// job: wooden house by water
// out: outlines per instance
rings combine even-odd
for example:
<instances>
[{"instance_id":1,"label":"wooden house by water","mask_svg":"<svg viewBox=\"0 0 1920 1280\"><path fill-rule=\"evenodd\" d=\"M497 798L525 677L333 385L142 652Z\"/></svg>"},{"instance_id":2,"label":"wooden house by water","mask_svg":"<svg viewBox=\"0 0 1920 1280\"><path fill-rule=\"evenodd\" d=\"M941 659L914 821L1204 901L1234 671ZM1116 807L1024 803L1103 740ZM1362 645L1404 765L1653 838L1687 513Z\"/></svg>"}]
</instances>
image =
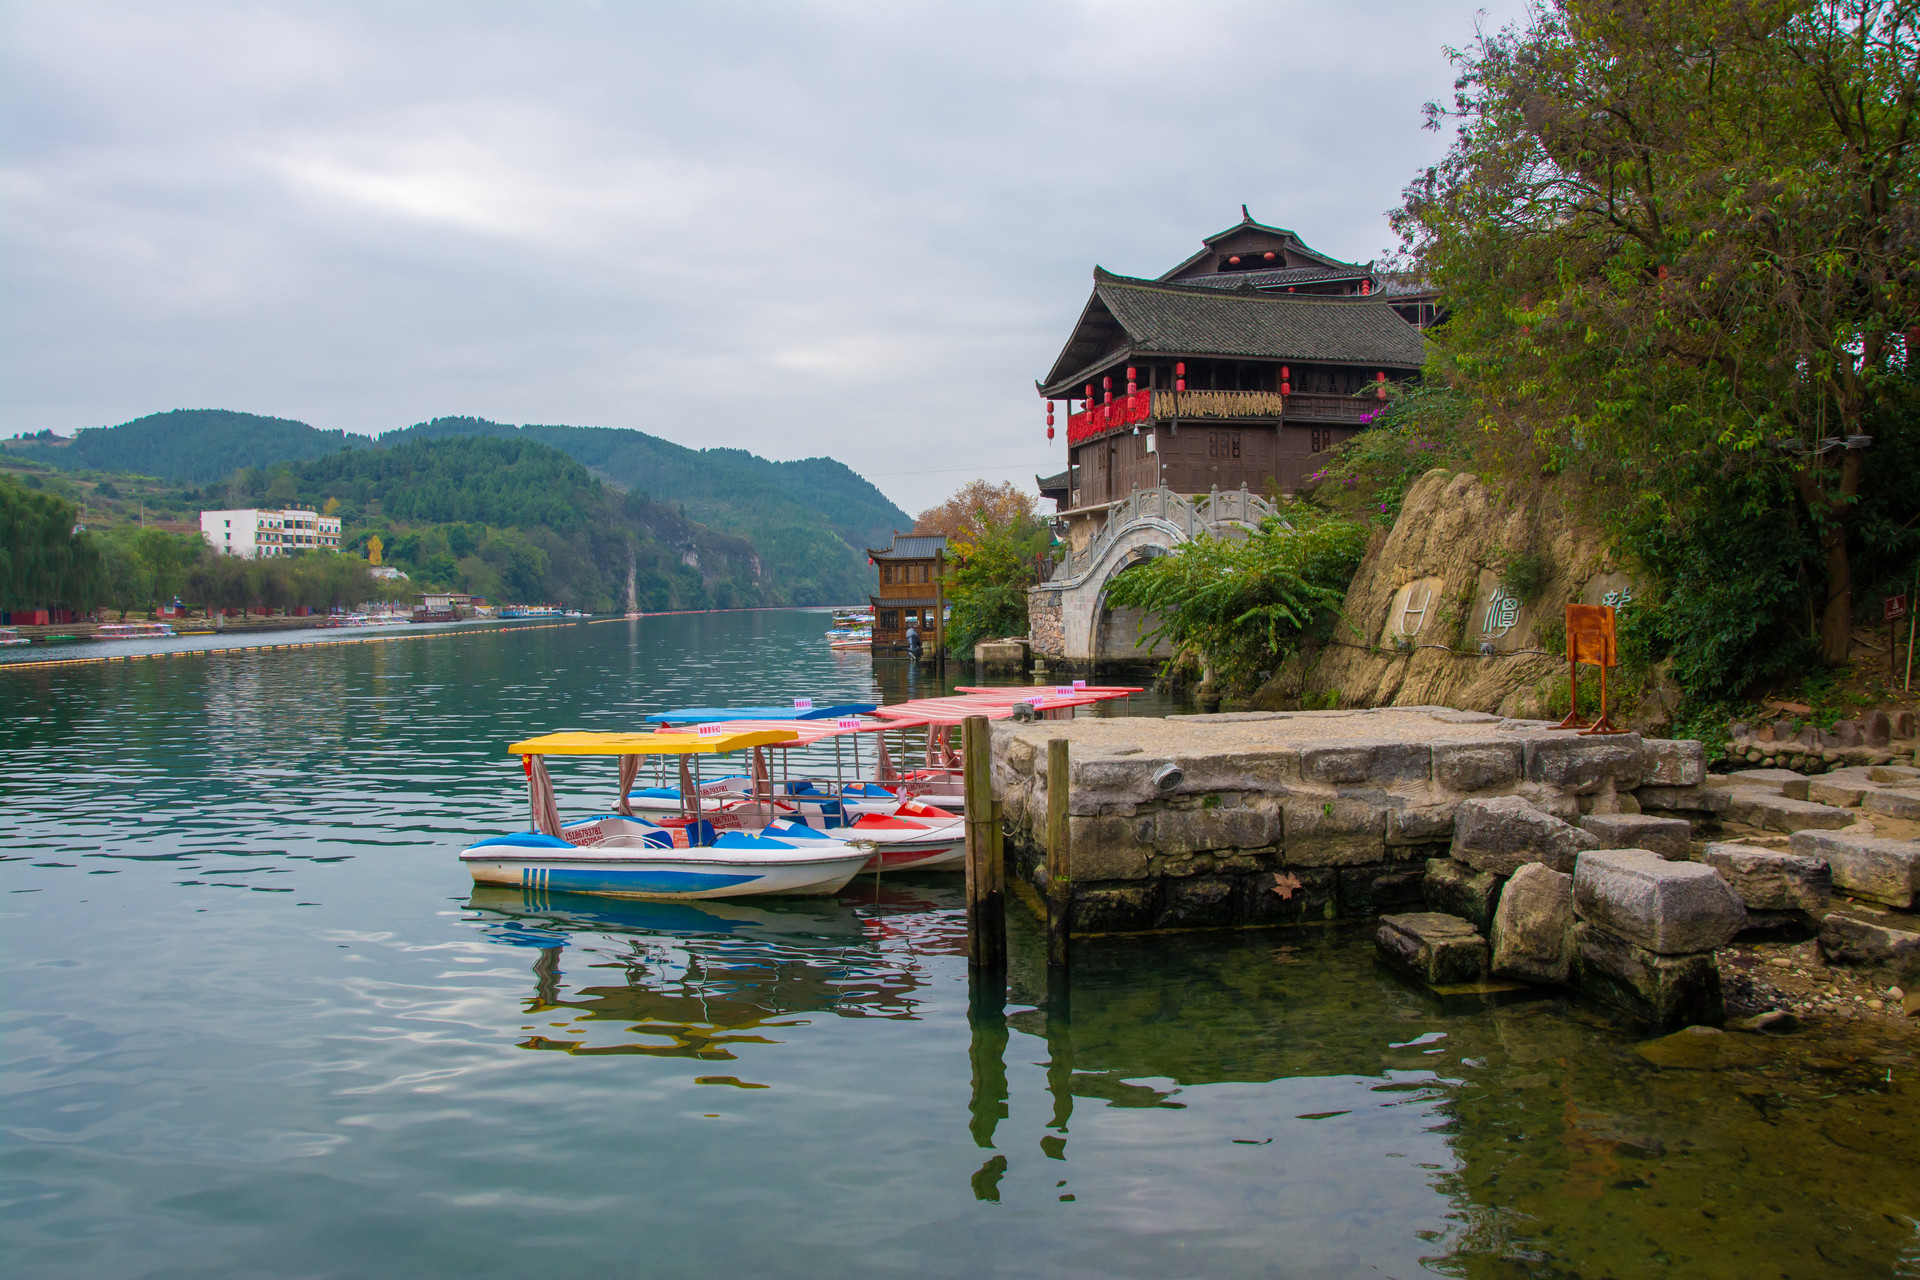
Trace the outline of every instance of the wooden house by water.
<instances>
[{"instance_id":1,"label":"wooden house by water","mask_svg":"<svg viewBox=\"0 0 1920 1280\"><path fill-rule=\"evenodd\" d=\"M924 653L939 653L944 647L944 595L942 581L945 566L946 536L903 534L896 531L888 549L868 549L869 560L877 567L878 589L870 598L874 615L872 653L900 656L908 653L906 631L910 625L918 630Z\"/></svg>"},{"instance_id":2,"label":"wooden house by water","mask_svg":"<svg viewBox=\"0 0 1920 1280\"><path fill-rule=\"evenodd\" d=\"M1344 263L1309 247L1293 232L1246 218L1203 242L1202 250L1154 280L1120 276L1095 267L1093 291L1051 370L1036 386L1050 404L1064 403L1068 467L1038 484L1063 513L1091 516L1135 492L1163 488L1186 496L1241 488L1263 494L1273 480L1289 494L1324 463L1328 451L1366 426L1384 405L1384 385L1413 377L1425 357L1420 329L1437 315L1431 295L1404 289L1388 294L1370 265Z\"/></svg>"}]
</instances>

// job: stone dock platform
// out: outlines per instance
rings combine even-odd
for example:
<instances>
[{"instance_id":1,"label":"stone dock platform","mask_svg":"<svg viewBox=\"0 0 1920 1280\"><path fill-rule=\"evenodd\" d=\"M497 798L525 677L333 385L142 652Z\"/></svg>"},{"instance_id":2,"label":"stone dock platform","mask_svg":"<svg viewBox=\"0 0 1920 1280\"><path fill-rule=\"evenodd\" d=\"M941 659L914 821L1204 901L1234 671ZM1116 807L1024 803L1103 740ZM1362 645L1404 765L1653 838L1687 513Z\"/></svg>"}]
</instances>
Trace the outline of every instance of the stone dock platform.
<instances>
[{"instance_id":1,"label":"stone dock platform","mask_svg":"<svg viewBox=\"0 0 1920 1280\"><path fill-rule=\"evenodd\" d=\"M1577 823L1583 814L1639 813L1634 793L1642 787L1686 788L1705 780L1701 744L1624 735L1585 737L1535 722L1436 707L1370 709L997 723L993 727L994 796L1002 803L1010 873L1045 889L1046 741L1066 737L1071 755L1069 814L1076 932L1095 932L1361 919L1420 902L1428 859L1449 857L1462 802L1515 795L1547 814Z\"/></svg>"}]
</instances>

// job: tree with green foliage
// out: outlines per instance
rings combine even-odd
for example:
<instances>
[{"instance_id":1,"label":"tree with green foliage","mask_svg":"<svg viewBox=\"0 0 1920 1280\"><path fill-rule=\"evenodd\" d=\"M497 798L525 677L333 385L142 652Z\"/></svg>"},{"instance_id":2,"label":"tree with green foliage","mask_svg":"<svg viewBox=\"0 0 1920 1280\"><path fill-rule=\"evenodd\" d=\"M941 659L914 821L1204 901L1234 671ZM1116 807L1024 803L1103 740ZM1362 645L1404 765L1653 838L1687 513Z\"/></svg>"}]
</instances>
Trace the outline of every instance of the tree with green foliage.
<instances>
[{"instance_id":1,"label":"tree with green foliage","mask_svg":"<svg viewBox=\"0 0 1920 1280\"><path fill-rule=\"evenodd\" d=\"M1369 539L1365 525L1297 504L1282 519L1270 518L1247 538L1198 537L1116 575L1105 588L1108 606L1139 608L1147 618L1139 647L1148 648L1164 640L1175 649L1174 663L1190 657L1211 669L1217 682L1230 691L1249 691L1294 650L1303 631L1338 610Z\"/></svg>"},{"instance_id":2,"label":"tree with green foliage","mask_svg":"<svg viewBox=\"0 0 1920 1280\"><path fill-rule=\"evenodd\" d=\"M983 640L1027 635L1030 628L1027 590L1037 579L1037 565L1051 538L1046 525L1016 510L1000 511L976 508L962 531L948 536L948 569L943 584L944 598L952 607L945 631L948 652L970 657L973 644Z\"/></svg>"},{"instance_id":3,"label":"tree with green foliage","mask_svg":"<svg viewBox=\"0 0 1920 1280\"><path fill-rule=\"evenodd\" d=\"M1731 609L1779 610L1759 634L1792 625L1785 582L1800 569L1770 556L1762 572L1746 563L1751 541L1726 546L1715 534L1736 518L1751 538L1816 544L1818 650L1832 664L1847 660L1859 557L1911 557L1920 540L1909 519L1920 504L1915 438L1920 331L1920 5L1911 0L1550 0L1523 27L1504 30L1455 55L1460 71L1452 108L1430 107L1432 125L1459 122L1448 156L1409 187L1395 219L1413 269L1445 295L1451 318L1436 333L1439 371L1471 398L1489 457L1516 475L1569 472L1591 485L1635 540L1694 582L1746 582L1720 595ZM1676 643L1722 644L1722 657L1701 680L1728 681L1754 665L1738 626L1696 617L1715 637L1674 634ZM1699 563L1714 545L1728 558Z\"/></svg>"},{"instance_id":4,"label":"tree with green foliage","mask_svg":"<svg viewBox=\"0 0 1920 1280\"><path fill-rule=\"evenodd\" d=\"M90 608L101 590L99 552L90 537L78 529L78 508L74 503L56 495L31 489L11 475L0 473L0 608L67 608L79 610Z\"/></svg>"}]
</instances>

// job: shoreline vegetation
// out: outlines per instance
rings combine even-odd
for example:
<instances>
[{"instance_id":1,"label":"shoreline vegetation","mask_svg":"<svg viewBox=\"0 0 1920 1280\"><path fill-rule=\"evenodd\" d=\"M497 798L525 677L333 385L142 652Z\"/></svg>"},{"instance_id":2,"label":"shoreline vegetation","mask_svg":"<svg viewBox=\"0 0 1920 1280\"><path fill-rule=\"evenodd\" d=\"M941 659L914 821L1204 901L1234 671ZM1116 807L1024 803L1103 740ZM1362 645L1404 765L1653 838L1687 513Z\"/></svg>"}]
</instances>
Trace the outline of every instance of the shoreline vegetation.
<instances>
[{"instance_id":1,"label":"shoreline vegetation","mask_svg":"<svg viewBox=\"0 0 1920 1280\"><path fill-rule=\"evenodd\" d=\"M1346 520L1378 544L1415 481L1436 467L1477 475L1511 510L1553 508L1592 532L1643 589L1621 611L1617 705L1658 716L1678 732L1719 744L1726 724L1780 700L1827 724L1865 706L1913 703L1889 676L1882 600L1917 589L1920 553L1920 13L1897 3L1756 6L1728 1L1631 7L1562 0L1453 54L1459 80L1452 100L1428 105L1429 126L1453 135L1446 158L1411 181L1390 220L1401 239L1398 275L1437 289L1445 305L1420 382L1391 390L1388 410L1295 495L1287 520ZM1114 599L1159 609L1156 632L1179 646L1166 674L1188 680L1209 669L1230 696L1246 697L1297 653L1322 643L1378 644L1340 630L1337 602L1301 608L1300 581L1275 572L1274 559L1201 539L1116 579ZM1495 565L1508 592L1550 615L1553 529L1542 527Z\"/></svg>"},{"instance_id":2,"label":"shoreline vegetation","mask_svg":"<svg viewBox=\"0 0 1920 1280\"><path fill-rule=\"evenodd\" d=\"M878 530L904 526L908 518L865 481L830 458L775 464L735 450L689 451L635 431L550 427L521 429L475 419L440 419L369 441L284 420L220 411L176 411L59 440L47 434L8 441L0 455L0 498L10 513L0 607L136 610L183 595L211 607L347 607L451 589L498 600L553 601L594 612L845 603L868 593L862 547ZM303 506L343 518L342 551L224 565L201 541L196 520L200 509ZM678 495L674 502L655 501L644 486L617 484L614 473ZM380 564L407 574L401 583L372 580L365 571ZM219 457L245 463L225 474L213 470ZM157 475L110 469L105 464L149 466ZM572 445L572 454L536 436Z\"/></svg>"}]
</instances>

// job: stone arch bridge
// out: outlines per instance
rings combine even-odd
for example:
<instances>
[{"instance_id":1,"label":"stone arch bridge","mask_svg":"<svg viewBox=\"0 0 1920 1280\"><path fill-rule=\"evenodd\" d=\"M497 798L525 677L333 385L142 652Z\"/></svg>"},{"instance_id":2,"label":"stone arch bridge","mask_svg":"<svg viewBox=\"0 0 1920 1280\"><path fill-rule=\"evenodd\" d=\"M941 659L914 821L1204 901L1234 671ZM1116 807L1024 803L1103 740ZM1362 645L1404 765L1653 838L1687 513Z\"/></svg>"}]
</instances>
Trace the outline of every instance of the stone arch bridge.
<instances>
[{"instance_id":1,"label":"stone arch bridge","mask_svg":"<svg viewBox=\"0 0 1920 1280\"><path fill-rule=\"evenodd\" d=\"M1030 633L1034 655L1068 666L1148 661L1169 656L1164 647L1138 648L1140 618L1136 609L1111 609L1105 600L1107 586L1116 575L1198 536L1243 536L1263 519L1279 515L1276 505L1243 489L1191 498L1164 488L1138 490L1109 509L1104 525L1079 550L1069 549L1066 559L1054 564L1050 579L1029 589Z\"/></svg>"}]
</instances>

